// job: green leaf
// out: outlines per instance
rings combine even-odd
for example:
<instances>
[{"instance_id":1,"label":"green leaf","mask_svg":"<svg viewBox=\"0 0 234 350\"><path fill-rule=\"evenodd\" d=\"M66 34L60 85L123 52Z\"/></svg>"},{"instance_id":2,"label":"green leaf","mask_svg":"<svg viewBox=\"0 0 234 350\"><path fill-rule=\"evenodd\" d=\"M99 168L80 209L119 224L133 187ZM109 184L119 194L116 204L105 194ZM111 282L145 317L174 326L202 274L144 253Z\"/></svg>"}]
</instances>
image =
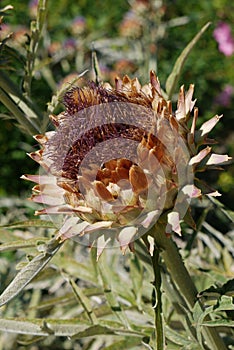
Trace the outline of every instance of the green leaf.
<instances>
[{"instance_id":1,"label":"green leaf","mask_svg":"<svg viewBox=\"0 0 234 350\"><path fill-rule=\"evenodd\" d=\"M37 134L40 130L39 126L37 123L37 117L43 118L43 116L41 112L34 102L34 103L23 94L21 90L9 77L3 70L0 73L0 85L2 89L8 96L9 100L5 99L5 104L6 102L9 110L13 108L15 112L18 110L13 107L15 103L19 109L17 114L13 113L14 116L21 126L22 127L28 129L28 131L32 133L32 136L37 130ZM19 53L20 52L14 49L6 46L4 51L7 51L7 56L12 57L18 61L22 61L26 65L25 57ZM23 120L20 116L19 110L24 114Z\"/></svg>"},{"instance_id":2,"label":"green leaf","mask_svg":"<svg viewBox=\"0 0 234 350\"><path fill-rule=\"evenodd\" d=\"M44 310L49 309L59 304L60 305L66 305L72 303L74 304L75 300L75 297L73 292L69 292L64 295L63 296L50 298L40 302L39 304L29 308L29 309ZM103 295L103 291L99 288L87 288L82 290L84 295L90 297L92 296ZM101 305L99 308L94 310L97 317L99 317L111 313L107 309L106 305ZM54 275L54 270L53 273Z\"/></svg>"},{"instance_id":3,"label":"green leaf","mask_svg":"<svg viewBox=\"0 0 234 350\"><path fill-rule=\"evenodd\" d=\"M233 298L229 296L223 295L218 301L218 307L214 306L214 310L215 312L220 311L234 310L234 307Z\"/></svg>"},{"instance_id":4,"label":"green leaf","mask_svg":"<svg viewBox=\"0 0 234 350\"><path fill-rule=\"evenodd\" d=\"M32 336L34 337L28 336L30 337L29 339L25 339L21 340L22 339L17 339L17 343L21 345L28 346L36 343L37 342L42 341L40 340L44 340L44 337L42 336Z\"/></svg>"},{"instance_id":5,"label":"green leaf","mask_svg":"<svg viewBox=\"0 0 234 350\"><path fill-rule=\"evenodd\" d=\"M234 327L234 321L233 321L229 319L217 319L219 320L209 321L203 322L202 325L210 327L222 326L229 327Z\"/></svg>"},{"instance_id":6,"label":"green leaf","mask_svg":"<svg viewBox=\"0 0 234 350\"><path fill-rule=\"evenodd\" d=\"M187 58L191 51L202 35L207 29L210 26L211 22L208 22L197 34L184 49L176 61L172 71L168 78L166 82L166 90L168 97L168 99L171 99L179 79L182 69Z\"/></svg>"},{"instance_id":7,"label":"green leaf","mask_svg":"<svg viewBox=\"0 0 234 350\"><path fill-rule=\"evenodd\" d=\"M60 297L51 298L47 300L43 301L40 301L40 303L34 306L29 307L29 311L32 310L46 310L51 308L57 305L64 305L74 302L75 298L73 293L66 293L66 294Z\"/></svg>"},{"instance_id":8,"label":"green leaf","mask_svg":"<svg viewBox=\"0 0 234 350\"><path fill-rule=\"evenodd\" d=\"M89 327L85 329L85 330L78 333L73 336L72 335L72 339L80 339L86 337L99 335L103 334L104 335L114 335L116 334L114 330L108 327L99 325L96 325Z\"/></svg>"},{"instance_id":9,"label":"green leaf","mask_svg":"<svg viewBox=\"0 0 234 350\"><path fill-rule=\"evenodd\" d=\"M87 262L83 264L71 257L65 256L64 257L63 253L58 256L55 256L53 260L57 266L62 266L64 271L69 275L89 282L90 283L94 283L92 284L97 285L97 277L94 272L90 267L90 266Z\"/></svg>"},{"instance_id":10,"label":"green leaf","mask_svg":"<svg viewBox=\"0 0 234 350\"><path fill-rule=\"evenodd\" d=\"M130 275L131 277L134 290L134 293L136 297L137 304L140 306L141 304L142 293L143 281L143 267L140 261L136 255L135 255L131 258L130 263Z\"/></svg>"},{"instance_id":11,"label":"green leaf","mask_svg":"<svg viewBox=\"0 0 234 350\"><path fill-rule=\"evenodd\" d=\"M222 208L221 209L221 210L226 216L227 217L232 221L230 222L234 222L234 211Z\"/></svg>"},{"instance_id":12,"label":"green leaf","mask_svg":"<svg viewBox=\"0 0 234 350\"><path fill-rule=\"evenodd\" d=\"M114 343L102 349L105 350L112 350L127 349L132 348L134 346L140 345L142 344L142 340L137 337L129 337L125 339Z\"/></svg>"},{"instance_id":13,"label":"green leaf","mask_svg":"<svg viewBox=\"0 0 234 350\"><path fill-rule=\"evenodd\" d=\"M44 220L40 220L38 219L36 220L29 220L12 223L13 224L1 225L0 227L9 228L11 229L20 228L39 227L50 228L56 228L53 222Z\"/></svg>"},{"instance_id":14,"label":"green leaf","mask_svg":"<svg viewBox=\"0 0 234 350\"><path fill-rule=\"evenodd\" d=\"M171 329L169 326L165 325L165 331L167 340L168 339L174 343L181 346L187 345L191 343L191 341L186 335L180 334L180 333L176 331Z\"/></svg>"},{"instance_id":15,"label":"green leaf","mask_svg":"<svg viewBox=\"0 0 234 350\"><path fill-rule=\"evenodd\" d=\"M228 209L224 207L223 203L220 202L217 198L210 196L208 196L209 200L214 204L215 204L216 208L222 211L223 214L230 220L232 221L230 222L234 222L234 211Z\"/></svg>"},{"instance_id":16,"label":"green leaf","mask_svg":"<svg viewBox=\"0 0 234 350\"><path fill-rule=\"evenodd\" d=\"M17 121L19 125L18 126L23 130L32 135L38 134L37 133L41 131L39 129L32 119L28 118L27 117L23 111L17 105L12 99L9 94L0 87L0 100L6 107L14 117ZM1 71L0 73L0 79L1 77Z\"/></svg>"},{"instance_id":17,"label":"green leaf","mask_svg":"<svg viewBox=\"0 0 234 350\"><path fill-rule=\"evenodd\" d=\"M24 334L40 336L46 336L50 335L61 336L71 336L85 329L88 326L83 318L79 317L79 319L60 320L42 319L28 319L18 318L12 319L8 318L4 319L0 319L0 330L4 332L9 332L19 334Z\"/></svg>"},{"instance_id":18,"label":"green leaf","mask_svg":"<svg viewBox=\"0 0 234 350\"><path fill-rule=\"evenodd\" d=\"M217 319L217 315L219 311L234 310L234 305L231 297L225 296L225 295L220 298L220 299L217 304L218 305L211 306L205 309L204 311L200 309L199 301L195 303L194 310L194 319L196 323L197 335L197 336L200 343L201 345L202 343L201 331L204 324L204 323L208 322L210 327L213 325L209 322L213 322L215 316ZM221 318L220 317L217 321L221 322ZM210 320L209 318L210 315ZM204 320L207 319L206 321Z\"/></svg>"},{"instance_id":19,"label":"green leaf","mask_svg":"<svg viewBox=\"0 0 234 350\"><path fill-rule=\"evenodd\" d=\"M117 297L116 293L113 289L112 283L113 275L112 271L108 268L108 264L104 260L105 254L102 254L101 258L97 264L99 273L103 286L104 292L107 302L115 315L121 321L124 326L128 326L128 320L125 314L122 309Z\"/></svg>"},{"instance_id":20,"label":"green leaf","mask_svg":"<svg viewBox=\"0 0 234 350\"><path fill-rule=\"evenodd\" d=\"M13 280L3 292L0 296L0 306L4 305L20 293L29 282L41 271L56 253L63 243L60 242L55 239L53 239L44 245L44 251L33 258L16 276Z\"/></svg>"},{"instance_id":21,"label":"green leaf","mask_svg":"<svg viewBox=\"0 0 234 350\"><path fill-rule=\"evenodd\" d=\"M0 252L5 251L10 251L24 248L35 247L40 243L42 242L44 243L50 239L42 237L38 237L36 238L25 240L21 240L5 243L1 244L0 247Z\"/></svg>"},{"instance_id":22,"label":"green leaf","mask_svg":"<svg viewBox=\"0 0 234 350\"><path fill-rule=\"evenodd\" d=\"M73 279L69 279L69 282L77 299L80 303L84 309L86 313L92 324L97 324L98 322L97 318L94 313L90 302L88 298L83 292L81 288L77 285Z\"/></svg>"},{"instance_id":23,"label":"green leaf","mask_svg":"<svg viewBox=\"0 0 234 350\"><path fill-rule=\"evenodd\" d=\"M71 337L72 341L74 339L80 339L86 337L99 335L103 334L104 335L118 335L133 336L144 337L144 334L141 332L132 331L128 329L123 329L119 328L119 329L107 327L108 326L97 325L93 325L78 333Z\"/></svg>"},{"instance_id":24,"label":"green leaf","mask_svg":"<svg viewBox=\"0 0 234 350\"><path fill-rule=\"evenodd\" d=\"M231 279L224 284L220 286L212 286L199 293L199 297L215 297L217 298L223 295L232 296L234 296L234 279Z\"/></svg>"}]
</instances>

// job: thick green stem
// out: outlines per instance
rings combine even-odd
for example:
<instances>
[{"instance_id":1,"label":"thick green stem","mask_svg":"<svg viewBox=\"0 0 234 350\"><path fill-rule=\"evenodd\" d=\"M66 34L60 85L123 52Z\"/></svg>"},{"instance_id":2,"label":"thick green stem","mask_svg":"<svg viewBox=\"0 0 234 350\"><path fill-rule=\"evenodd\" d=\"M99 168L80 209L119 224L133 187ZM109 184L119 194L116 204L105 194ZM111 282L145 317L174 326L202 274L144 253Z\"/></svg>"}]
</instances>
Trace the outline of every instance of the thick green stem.
<instances>
[{"instance_id":1,"label":"thick green stem","mask_svg":"<svg viewBox=\"0 0 234 350\"><path fill-rule=\"evenodd\" d=\"M152 264L154 272L154 279L153 284L155 289L153 290L152 301L153 306L155 311L155 349L158 350L163 350L165 342L164 341L164 331L163 327L162 308L162 301L161 284L162 284L160 267L159 263L160 255L159 251L157 247L154 247L154 250L152 258Z\"/></svg>"},{"instance_id":2,"label":"thick green stem","mask_svg":"<svg viewBox=\"0 0 234 350\"><path fill-rule=\"evenodd\" d=\"M154 238L155 243L160 250L161 248L161 256L170 274L172 279L176 285L180 292L187 305L190 311L194 306L197 301L197 296L198 292L187 270L179 253L176 244L171 240L173 239L166 237L164 229L157 224L157 228L152 228L150 233ZM215 328L203 327L203 336L208 347L212 350L226 350L226 347Z\"/></svg>"}]
</instances>

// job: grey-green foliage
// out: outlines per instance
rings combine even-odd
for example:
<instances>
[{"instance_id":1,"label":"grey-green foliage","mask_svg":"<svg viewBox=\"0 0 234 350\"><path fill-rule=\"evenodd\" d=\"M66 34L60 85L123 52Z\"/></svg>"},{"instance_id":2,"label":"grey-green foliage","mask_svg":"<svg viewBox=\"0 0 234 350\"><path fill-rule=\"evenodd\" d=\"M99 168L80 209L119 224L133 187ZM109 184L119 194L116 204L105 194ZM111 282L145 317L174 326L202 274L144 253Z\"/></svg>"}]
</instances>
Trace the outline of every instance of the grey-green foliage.
<instances>
[{"instance_id":1,"label":"grey-green foliage","mask_svg":"<svg viewBox=\"0 0 234 350\"><path fill-rule=\"evenodd\" d=\"M19 253L18 258L18 273L12 270L10 275L12 280L5 280L6 289L0 297L0 302L5 305L1 307L0 329L8 334L8 342L2 335L1 340L7 350L13 346L17 349L22 344L29 345L35 343L36 348L43 349L49 346L72 349L75 345L79 348L96 349L100 346L104 349L117 349L119 345L126 349L154 349L154 313L151 302L153 287L153 273L150 256L143 243L135 242L135 254L131 253L121 256L119 249L106 249L97 264L95 248L89 252L87 248L68 240L59 247L59 242L50 237L54 230L47 222L38 220L38 222L30 221L6 225L9 238L6 240L6 228L1 228L2 254L11 253L13 249ZM201 332L204 325L209 327L222 326L229 344L231 344L233 321L226 313L233 312L233 282L227 282L231 272L231 265L227 266L227 254L232 255L231 232L221 237L214 228L204 221L197 235L194 239L200 242L198 246L193 244L186 259L187 264L191 264L191 271L194 276L199 293L199 300L207 306L204 312L197 303L193 310L189 310L183 302L179 291L173 283L173 277L168 274L164 265L162 270L163 312L166 341L170 349L203 349ZM2 277L10 271L2 268L11 263L12 256L1 255ZM45 226L36 234L30 235L27 230L32 228L33 224ZM205 232L211 242L217 249L208 253L209 247L203 237ZM222 252L222 258L215 264L217 251ZM212 286L212 281L219 281L218 285L205 289L204 286ZM26 233L27 239L18 239ZM206 315L210 315L210 320L206 321ZM207 269L205 276L201 269ZM196 253L199 246L199 255ZM24 255L29 258L25 261ZM189 328L193 324L193 329Z\"/></svg>"}]
</instances>

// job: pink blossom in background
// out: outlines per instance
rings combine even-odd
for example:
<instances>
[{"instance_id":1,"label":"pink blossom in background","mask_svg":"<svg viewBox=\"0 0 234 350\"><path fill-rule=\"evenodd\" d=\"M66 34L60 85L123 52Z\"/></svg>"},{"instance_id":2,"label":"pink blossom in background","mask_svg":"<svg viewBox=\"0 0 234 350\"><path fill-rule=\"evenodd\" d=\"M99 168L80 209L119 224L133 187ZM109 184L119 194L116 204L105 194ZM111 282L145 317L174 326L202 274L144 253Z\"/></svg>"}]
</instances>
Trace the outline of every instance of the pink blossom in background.
<instances>
[{"instance_id":1,"label":"pink blossom in background","mask_svg":"<svg viewBox=\"0 0 234 350\"><path fill-rule=\"evenodd\" d=\"M38 4L38 0L30 0L29 5L29 13L31 17L32 18L36 18L37 16L37 10Z\"/></svg>"},{"instance_id":2,"label":"pink blossom in background","mask_svg":"<svg viewBox=\"0 0 234 350\"><path fill-rule=\"evenodd\" d=\"M218 44L219 50L221 52L226 56L231 56L234 52L234 38L232 37L231 28L228 24L224 22L220 22L217 26L213 33L213 35Z\"/></svg>"},{"instance_id":3,"label":"pink blossom in background","mask_svg":"<svg viewBox=\"0 0 234 350\"><path fill-rule=\"evenodd\" d=\"M229 85L226 85L224 89L216 96L215 100L215 104L222 106L227 107L231 104L231 100L234 93L234 89L233 86Z\"/></svg>"},{"instance_id":4,"label":"pink blossom in background","mask_svg":"<svg viewBox=\"0 0 234 350\"><path fill-rule=\"evenodd\" d=\"M71 30L73 35L79 35L83 33L86 28L86 19L82 16L79 16L75 17L71 24Z\"/></svg>"}]
</instances>

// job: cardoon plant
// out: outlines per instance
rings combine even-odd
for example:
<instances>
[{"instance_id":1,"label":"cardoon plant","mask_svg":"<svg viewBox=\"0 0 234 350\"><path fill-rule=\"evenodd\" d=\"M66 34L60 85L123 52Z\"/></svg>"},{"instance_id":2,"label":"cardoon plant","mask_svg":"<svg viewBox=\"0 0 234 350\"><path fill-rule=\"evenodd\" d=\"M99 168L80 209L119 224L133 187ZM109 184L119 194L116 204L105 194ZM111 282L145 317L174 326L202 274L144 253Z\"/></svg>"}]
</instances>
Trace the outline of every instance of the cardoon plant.
<instances>
[{"instance_id":1,"label":"cardoon plant","mask_svg":"<svg viewBox=\"0 0 234 350\"><path fill-rule=\"evenodd\" d=\"M0 95L2 101L14 115L20 125L32 133L40 148L28 155L40 165L39 174L26 174L21 177L37 184L32 189L31 201L41 205L34 213L42 219L11 224L10 228L41 226L54 229L52 236L21 241L4 243L0 249L7 250L22 246L34 249L29 257L29 262L22 267L17 275L0 296L0 305L6 305L31 283L40 283L40 273L53 257L52 275L58 273L61 279L52 287L59 290L53 304L70 301L80 306L69 309L64 320L59 308L42 318L34 317L41 305L46 310L54 307L51 302L39 303L35 312L35 299L42 297L36 293L30 307L34 310L28 318L12 318L7 316L0 319L0 330L33 336L32 342L44 337L66 337L73 340L79 339L81 346L84 338L104 336L113 336L114 342L100 347L106 349L128 349L138 346L150 349L165 350L168 342L174 348L222 350L226 349L223 334L217 326L224 325L225 318L216 318L215 309L219 312L234 310L227 293L233 288L227 282L223 292L216 288L198 292L179 251L178 238L183 237L183 227L191 227L194 233L197 227L192 215L194 201L202 203L204 197L214 202L219 193L201 180L198 175L229 161L230 156L214 153L211 146L215 143L208 135L222 117L217 115L202 123L193 97L194 85L190 85L187 92L183 85L179 90L175 107L171 102L182 66L192 48L209 25L208 23L196 36L181 54L166 83L165 92L161 87L155 71L149 71L149 82L143 85L135 78L115 76L115 84L101 81L97 74L97 62L95 56L93 62L96 78L81 87L75 85L58 92L51 102L62 100L63 112L50 114L50 120L55 128L39 134L40 126L36 118L37 110L28 96L21 95L15 86L5 74L1 74L2 89L6 91ZM132 284L130 288L124 271L116 284L116 276L110 256L117 246L131 261ZM73 253L78 245L79 253L91 254L93 274L69 255ZM222 293L227 299L220 298L214 308L205 308L202 297L214 291ZM41 35L43 19L43 1L39 1L39 17L33 35L36 44ZM177 334L168 326L175 310L186 334ZM29 90L33 64L29 64L24 86ZM61 290L65 280L74 293L62 295ZM36 45L31 45L28 60L36 57ZM169 313L163 293L172 298ZM119 297L112 287L115 283L117 289L122 287ZM144 299L140 294L145 285L151 291L144 291ZM30 111L32 117L26 118L26 111ZM69 244L76 248L64 250ZM146 275L154 281L144 281ZM17 104L12 95L21 101ZM93 288L86 288L89 282ZM116 335L122 340L116 342ZM228 328L232 323L226 322ZM70 258L74 265L70 266ZM104 297L108 306L104 305Z\"/></svg>"},{"instance_id":2,"label":"cardoon plant","mask_svg":"<svg viewBox=\"0 0 234 350\"><path fill-rule=\"evenodd\" d=\"M122 79L116 77L116 83L114 87L104 83L96 84L92 82L84 88L73 88L64 95L65 111L58 115L50 116L57 130L34 136L41 146L40 150L29 154L32 159L39 163L44 172L37 175L24 175L23 178L38 183L33 188L32 201L44 204L45 208L36 212L35 215L48 214L51 218L62 215L62 220L55 239L59 244L70 238L89 247L96 247L98 258L109 243L112 247L118 244L124 253L128 247L134 253L134 242L142 238L150 252L155 273L155 285L157 293L157 306L155 310L156 348L162 350L164 341L160 299L159 259L160 249L167 267L187 304L192 308L195 304L197 292L172 241L171 235L176 234L181 235L181 222L183 221L195 227L190 211L190 202L192 198L200 198L205 194L211 196L218 196L219 192L212 190L208 191L208 186L200 185L196 177L196 171L204 171L211 166L216 166L229 160L229 156L214 154L209 144L208 134L221 118L216 115L196 129L198 110L193 99L193 84L185 94L184 87L180 89L176 111L173 112L171 102L163 98L158 78L151 71L149 84L142 86L137 79L131 80L127 75ZM204 341L211 348L225 348L215 331L204 327L203 331Z\"/></svg>"}]
</instances>

